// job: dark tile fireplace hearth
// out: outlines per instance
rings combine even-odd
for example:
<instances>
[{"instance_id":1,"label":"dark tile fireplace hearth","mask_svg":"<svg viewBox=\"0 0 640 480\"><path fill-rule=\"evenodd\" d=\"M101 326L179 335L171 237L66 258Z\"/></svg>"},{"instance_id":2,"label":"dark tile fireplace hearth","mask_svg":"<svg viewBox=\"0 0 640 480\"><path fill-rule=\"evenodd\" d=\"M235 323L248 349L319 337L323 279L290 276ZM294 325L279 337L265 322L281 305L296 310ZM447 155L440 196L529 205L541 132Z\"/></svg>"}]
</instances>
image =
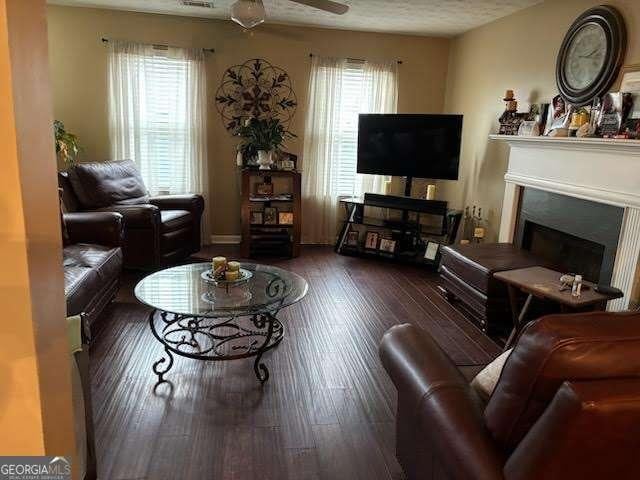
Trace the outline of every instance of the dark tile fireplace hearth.
<instances>
[{"instance_id":1,"label":"dark tile fireplace hearth","mask_svg":"<svg viewBox=\"0 0 640 480\"><path fill-rule=\"evenodd\" d=\"M623 219L624 209L617 207L530 188L525 188L522 195L515 237L515 244L553 263L562 271L582 274L585 279L598 283L609 284L612 277L617 247Z\"/></svg>"}]
</instances>

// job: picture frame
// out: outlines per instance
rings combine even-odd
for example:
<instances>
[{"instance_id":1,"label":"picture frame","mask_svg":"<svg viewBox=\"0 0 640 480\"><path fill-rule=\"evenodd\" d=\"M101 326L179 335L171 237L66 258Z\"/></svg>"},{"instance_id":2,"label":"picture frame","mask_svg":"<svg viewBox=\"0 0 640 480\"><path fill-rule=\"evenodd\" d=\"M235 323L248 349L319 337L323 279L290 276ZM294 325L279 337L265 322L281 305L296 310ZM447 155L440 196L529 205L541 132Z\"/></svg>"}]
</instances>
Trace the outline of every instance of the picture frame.
<instances>
[{"instance_id":1,"label":"picture frame","mask_svg":"<svg viewBox=\"0 0 640 480\"><path fill-rule=\"evenodd\" d=\"M259 183L257 184L256 185L256 194L259 196L269 196L273 195L274 191L274 187L272 183Z\"/></svg>"},{"instance_id":2,"label":"picture frame","mask_svg":"<svg viewBox=\"0 0 640 480\"><path fill-rule=\"evenodd\" d=\"M347 233L346 240L346 245L352 247L357 247L359 244L359 232L356 230L351 230Z\"/></svg>"},{"instance_id":3,"label":"picture frame","mask_svg":"<svg viewBox=\"0 0 640 480\"><path fill-rule=\"evenodd\" d=\"M381 252L390 253L392 254L395 253L396 245L397 244L396 240L395 240L388 238L382 238L379 245L379 249Z\"/></svg>"},{"instance_id":4,"label":"picture frame","mask_svg":"<svg viewBox=\"0 0 640 480\"><path fill-rule=\"evenodd\" d=\"M250 223L253 225L262 225L263 223L263 211L259 210L260 211L251 211L250 214Z\"/></svg>"},{"instance_id":5,"label":"picture frame","mask_svg":"<svg viewBox=\"0 0 640 480\"><path fill-rule=\"evenodd\" d=\"M278 211L276 207L265 207L264 210L263 224L266 225L277 225L278 223Z\"/></svg>"},{"instance_id":6,"label":"picture frame","mask_svg":"<svg viewBox=\"0 0 640 480\"><path fill-rule=\"evenodd\" d=\"M597 122L598 134L606 138L613 138L620 134L624 129L633 107L633 95L629 92L609 92L603 96L602 103Z\"/></svg>"},{"instance_id":7,"label":"picture frame","mask_svg":"<svg viewBox=\"0 0 640 480\"><path fill-rule=\"evenodd\" d=\"M628 117L631 120L640 120L640 64L635 64L631 65L627 65L622 68L620 76L620 81L618 90L621 92L630 93L633 99L633 105Z\"/></svg>"},{"instance_id":8,"label":"picture frame","mask_svg":"<svg viewBox=\"0 0 640 480\"><path fill-rule=\"evenodd\" d=\"M378 248L378 243L380 236L381 235L377 232L373 231L367 231L365 237L365 249L370 250L377 250Z\"/></svg>"},{"instance_id":9,"label":"picture frame","mask_svg":"<svg viewBox=\"0 0 640 480\"><path fill-rule=\"evenodd\" d=\"M556 95L551 101L547 114L545 125L544 135L549 136L555 130L567 130L571 121L571 117L575 110L575 108L571 105L560 95Z\"/></svg>"},{"instance_id":10,"label":"picture frame","mask_svg":"<svg viewBox=\"0 0 640 480\"><path fill-rule=\"evenodd\" d=\"M278 223L281 225L293 225L294 221L294 216L293 212L278 212Z\"/></svg>"},{"instance_id":11,"label":"picture frame","mask_svg":"<svg viewBox=\"0 0 640 480\"><path fill-rule=\"evenodd\" d=\"M436 242L430 241L428 241L425 249L424 258L425 260L435 262L437 257L439 253L440 244Z\"/></svg>"},{"instance_id":12,"label":"picture frame","mask_svg":"<svg viewBox=\"0 0 640 480\"><path fill-rule=\"evenodd\" d=\"M289 160L282 160L281 163L281 169L285 171L291 171L295 170L295 164L293 161Z\"/></svg>"},{"instance_id":13,"label":"picture frame","mask_svg":"<svg viewBox=\"0 0 640 480\"><path fill-rule=\"evenodd\" d=\"M280 152L278 159L276 163L277 170L291 171L295 171L297 168L297 155L287 152Z\"/></svg>"}]
</instances>

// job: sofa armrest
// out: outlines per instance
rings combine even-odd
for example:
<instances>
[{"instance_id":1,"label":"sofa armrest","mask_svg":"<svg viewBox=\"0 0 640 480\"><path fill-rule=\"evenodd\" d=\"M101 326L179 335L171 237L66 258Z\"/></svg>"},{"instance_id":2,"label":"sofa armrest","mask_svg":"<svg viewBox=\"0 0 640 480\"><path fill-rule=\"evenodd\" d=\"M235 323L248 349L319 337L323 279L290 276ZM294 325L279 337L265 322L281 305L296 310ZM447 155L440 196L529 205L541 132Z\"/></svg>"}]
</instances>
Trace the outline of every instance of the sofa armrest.
<instances>
[{"instance_id":1,"label":"sofa armrest","mask_svg":"<svg viewBox=\"0 0 640 480\"><path fill-rule=\"evenodd\" d=\"M64 213L63 216L70 243L89 243L110 246L121 246L123 233L123 218L121 214L113 212L76 212L72 213Z\"/></svg>"},{"instance_id":2,"label":"sofa armrest","mask_svg":"<svg viewBox=\"0 0 640 480\"><path fill-rule=\"evenodd\" d=\"M99 209L98 211L103 211L116 212L120 214L124 217L124 222L125 228L158 228L161 222L160 217L160 210L157 206L150 204L136 204L132 205L113 205Z\"/></svg>"},{"instance_id":3,"label":"sofa armrest","mask_svg":"<svg viewBox=\"0 0 640 480\"><path fill-rule=\"evenodd\" d=\"M154 196L149 199L149 203L150 203L156 206L161 210L185 210L199 216L204 211L204 200L202 196L197 194L186 194L182 195L172 195Z\"/></svg>"},{"instance_id":4,"label":"sofa armrest","mask_svg":"<svg viewBox=\"0 0 640 480\"><path fill-rule=\"evenodd\" d=\"M640 451L640 378L626 378L586 381L564 382L544 412L517 447L505 465L505 478L509 480L522 480L566 478L567 472L571 471L571 478L605 478L626 479L637 478Z\"/></svg>"},{"instance_id":5,"label":"sofa armrest","mask_svg":"<svg viewBox=\"0 0 640 480\"><path fill-rule=\"evenodd\" d=\"M446 355L426 332L412 325L399 325L389 330L383 337L380 349L380 356L383 364L398 390L399 404L405 410L398 415L411 425L407 428L419 429L419 435L413 437L425 443L419 450L431 452L451 478L496 480L503 479L502 469L504 459L485 426L480 402L468 383Z\"/></svg>"}]
</instances>

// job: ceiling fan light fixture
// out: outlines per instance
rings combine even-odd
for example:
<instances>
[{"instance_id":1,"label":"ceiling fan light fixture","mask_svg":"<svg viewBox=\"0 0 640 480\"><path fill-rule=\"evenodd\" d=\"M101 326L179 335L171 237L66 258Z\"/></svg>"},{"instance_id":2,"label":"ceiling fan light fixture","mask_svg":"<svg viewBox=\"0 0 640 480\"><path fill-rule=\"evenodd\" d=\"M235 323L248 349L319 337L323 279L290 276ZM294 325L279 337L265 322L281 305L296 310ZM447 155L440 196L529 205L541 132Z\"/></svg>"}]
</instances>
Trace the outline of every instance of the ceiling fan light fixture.
<instances>
[{"instance_id":1,"label":"ceiling fan light fixture","mask_svg":"<svg viewBox=\"0 0 640 480\"><path fill-rule=\"evenodd\" d=\"M264 6L262 2L250 0L237 0L231 7L231 18L232 20L245 28L250 29L264 22L266 17L266 14Z\"/></svg>"}]
</instances>

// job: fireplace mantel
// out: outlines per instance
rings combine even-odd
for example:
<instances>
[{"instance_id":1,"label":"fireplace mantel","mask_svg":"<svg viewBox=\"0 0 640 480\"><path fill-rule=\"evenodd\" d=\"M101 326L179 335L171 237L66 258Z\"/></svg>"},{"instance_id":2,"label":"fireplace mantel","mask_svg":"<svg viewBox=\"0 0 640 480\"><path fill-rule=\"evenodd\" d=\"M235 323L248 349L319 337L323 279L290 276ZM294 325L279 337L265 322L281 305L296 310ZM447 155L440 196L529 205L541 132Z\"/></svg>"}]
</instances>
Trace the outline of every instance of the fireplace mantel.
<instances>
[{"instance_id":1,"label":"fireplace mantel","mask_svg":"<svg viewBox=\"0 0 640 480\"><path fill-rule=\"evenodd\" d=\"M625 208L623 224L618 247L612 281L613 285L624 291L625 297L610 303L610 310L621 310L627 308L632 294L640 253L640 141L633 140L568 138L530 137L491 135L490 140L507 142L510 146L508 169L504 177L506 181L499 237L500 241L512 242L514 238L521 188L529 187Z\"/></svg>"},{"instance_id":2,"label":"fireplace mantel","mask_svg":"<svg viewBox=\"0 0 640 480\"><path fill-rule=\"evenodd\" d=\"M528 145L536 148L540 148L562 149L575 151L584 150L590 151L599 150L605 152L613 152L626 153L632 155L640 156L640 140L589 138L563 137L526 136L498 135L489 135L490 140L496 140L505 141L511 145Z\"/></svg>"}]
</instances>

